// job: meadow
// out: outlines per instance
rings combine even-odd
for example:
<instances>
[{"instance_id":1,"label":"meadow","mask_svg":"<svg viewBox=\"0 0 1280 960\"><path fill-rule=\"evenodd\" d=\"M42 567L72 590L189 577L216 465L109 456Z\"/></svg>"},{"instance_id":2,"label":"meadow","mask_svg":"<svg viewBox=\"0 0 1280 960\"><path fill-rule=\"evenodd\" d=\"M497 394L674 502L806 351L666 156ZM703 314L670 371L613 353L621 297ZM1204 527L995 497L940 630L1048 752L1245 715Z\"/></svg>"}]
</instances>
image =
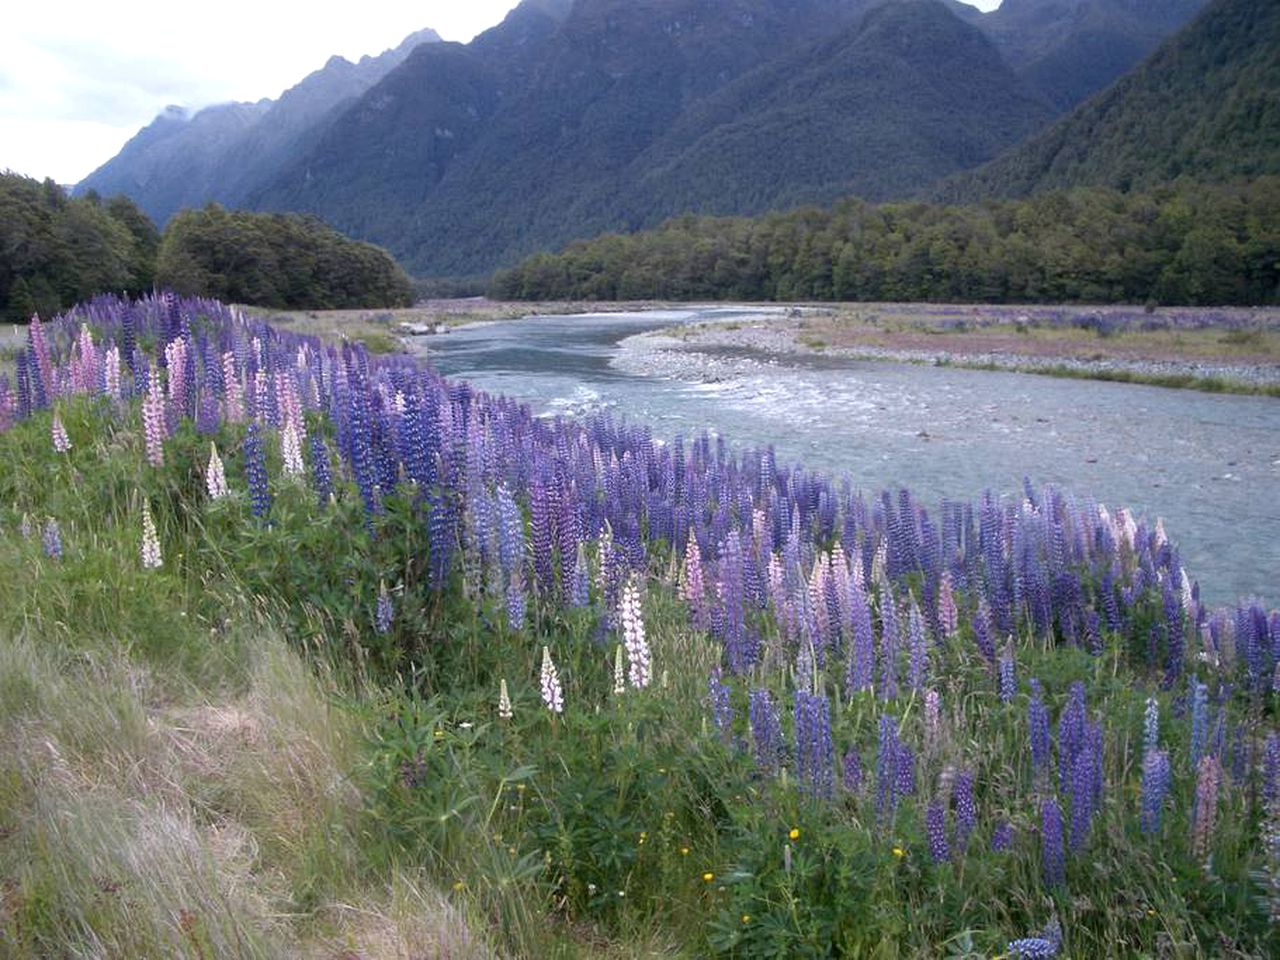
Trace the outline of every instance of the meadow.
<instances>
[{"instance_id":1,"label":"meadow","mask_svg":"<svg viewBox=\"0 0 1280 960\"><path fill-rule=\"evenodd\" d=\"M623 421L537 418L526 406L443 379L413 359L283 331L217 302L161 295L132 302L104 296L30 330L0 396L0 954L15 956L1017 956L1273 956L1280 948L1280 738L1275 715L1280 614L1256 601L1209 611L1161 523L1028 481L1021 498L923 504L906 489L876 492L704 436L662 439Z\"/></svg>"}]
</instances>

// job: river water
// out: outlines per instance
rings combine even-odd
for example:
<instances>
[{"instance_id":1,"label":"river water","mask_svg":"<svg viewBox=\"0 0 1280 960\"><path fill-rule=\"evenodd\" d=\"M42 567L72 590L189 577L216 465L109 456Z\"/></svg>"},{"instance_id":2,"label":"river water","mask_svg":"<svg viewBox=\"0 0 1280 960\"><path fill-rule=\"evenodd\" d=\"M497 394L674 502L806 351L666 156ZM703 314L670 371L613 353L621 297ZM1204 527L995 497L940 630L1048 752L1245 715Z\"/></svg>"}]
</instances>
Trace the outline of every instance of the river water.
<instances>
[{"instance_id":1,"label":"river water","mask_svg":"<svg viewBox=\"0 0 1280 960\"><path fill-rule=\"evenodd\" d=\"M482 390L521 398L545 414L579 415L600 410L652 425L656 437L692 436L707 428L738 447L773 444L780 457L849 477L870 494L887 487L908 486L928 504L946 497L973 500L985 489L1014 493L1027 475L1038 486L1047 482L1148 519L1162 517L1205 601L1215 606L1251 596L1280 602L1280 401L1273 398L1221 395L1143 386L838 358L773 356L748 350L693 351L649 332L683 322L752 320L768 310L715 307L639 313L535 318L470 326L414 343L442 374L468 380Z\"/></svg>"}]
</instances>

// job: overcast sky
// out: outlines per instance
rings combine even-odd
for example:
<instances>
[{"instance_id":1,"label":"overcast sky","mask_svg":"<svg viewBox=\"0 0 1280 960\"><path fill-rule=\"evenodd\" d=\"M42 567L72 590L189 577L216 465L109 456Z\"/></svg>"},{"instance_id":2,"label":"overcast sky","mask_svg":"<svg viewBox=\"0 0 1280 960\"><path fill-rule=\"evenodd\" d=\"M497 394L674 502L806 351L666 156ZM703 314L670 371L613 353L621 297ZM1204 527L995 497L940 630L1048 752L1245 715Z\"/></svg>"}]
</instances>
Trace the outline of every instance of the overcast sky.
<instances>
[{"instance_id":1,"label":"overcast sky","mask_svg":"<svg viewBox=\"0 0 1280 960\"><path fill-rule=\"evenodd\" d=\"M351 60L397 46L406 35L429 26L447 40L465 41L500 21L517 0L384 0L281 2L274 0L222 0L194 5L166 0L64 0L47 6L27 0L7 5L0 31L0 168L72 185L117 153L124 143L168 104L194 109L218 102L274 98L337 53ZM984 9L998 5L998 0L975 0Z\"/></svg>"}]
</instances>

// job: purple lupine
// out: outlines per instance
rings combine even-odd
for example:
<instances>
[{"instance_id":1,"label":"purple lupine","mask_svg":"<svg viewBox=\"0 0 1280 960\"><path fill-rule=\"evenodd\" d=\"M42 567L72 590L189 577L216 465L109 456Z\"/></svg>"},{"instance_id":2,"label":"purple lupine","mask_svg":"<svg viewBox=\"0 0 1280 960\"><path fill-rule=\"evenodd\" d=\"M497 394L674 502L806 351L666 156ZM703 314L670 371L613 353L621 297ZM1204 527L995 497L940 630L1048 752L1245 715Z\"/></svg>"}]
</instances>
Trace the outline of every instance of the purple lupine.
<instances>
[{"instance_id":1,"label":"purple lupine","mask_svg":"<svg viewBox=\"0 0 1280 960\"><path fill-rule=\"evenodd\" d=\"M1059 718L1058 748L1059 752L1059 790L1068 793L1070 780L1076 758L1084 743L1086 721L1085 688L1082 681L1074 681L1069 688L1067 704Z\"/></svg>"},{"instance_id":2,"label":"purple lupine","mask_svg":"<svg viewBox=\"0 0 1280 960\"><path fill-rule=\"evenodd\" d=\"M763 770L769 772L775 771L780 760L783 747L782 730L778 709L767 689L755 689L750 692L748 718L752 739L755 762Z\"/></svg>"},{"instance_id":3,"label":"purple lupine","mask_svg":"<svg viewBox=\"0 0 1280 960\"><path fill-rule=\"evenodd\" d=\"M1170 576L1165 582L1163 593L1167 645L1166 654L1165 683L1170 686L1181 675L1183 664L1184 611L1180 591Z\"/></svg>"},{"instance_id":4,"label":"purple lupine","mask_svg":"<svg viewBox=\"0 0 1280 960\"><path fill-rule=\"evenodd\" d=\"M966 849L969 839L976 828L977 820L977 812L974 794L974 777L972 772L966 770L958 773L953 784L953 798L956 815L956 848L962 852Z\"/></svg>"},{"instance_id":5,"label":"purple lupine","mask_svg":"<svg viewBox=\"0 0 1280 960\"><path fill-rule=\"evenodd\" d=\"M505 591L505 605L508 626L511 631L518 632L523 629L526 617L526 602L523 572L522 567L516 566L508 576Z\"/></svg>"},{"instance_id":6,"label":"purple lupine","mask_svg":"<svg viewBox=\"0 0 1280 960\"><path fill-rule=\"evenodd\" d=\"M1273 733L1268 736L1263 750L1262 773L1262 795L1265 807L1269 810L1275 810L1280 807L1280 733Z\"/></svg>"},{"instance_id":7,"label":"purple lupine","mask_svg":"<svg viewBox=\"0 0 1280 960\"><path fill-rule=\"evenodd\" d=\"M722 681L719 669L715 668L710 676L708 686L708 700L711 710L713 722L724 740L728 741L732 732L733 716L733 711L731 699L731 688Z\"/></svg>"},{"instance_id":8,"label":"purple lupine","mask_svg":"<svg viewBox=\"0 0 1280 960\"><path fill-rule=\"evenodd\" d=\"M826 797L831 795L833 783L833 751L830 722L830 703L825 696L798 689L795 696L794 718L795 738L795 759L797 778L805 789L816 796Z\"/></svg>"},{"instance_id":9,"label":"purple lupine","mask_svg":"<svg viewBox=\"0 0 1280 960\"><path fill-rule=\"evenodd\" d=\"M924 625L920 610L913 600L910 607L908 620L909 653L908 684L912 691L920 691L927 681L929 665Z\"/></svg>"},{"instance_id":10,"label":"purple lupine","mask_svg":"<svg viewBox=\"0 0 1280 960\"><path fill-rule=\"evenodd\" d=\"M1012 641L1006 645L999 662L998 681L999 698L1002 702L1007 703L1011 702L1016 694L1017 686L1015 668L1015 662Z\"/></svg>"},{"instance_id":11,"label":"purple lupine","mask_svg":"<svg viewBox=\"0 0 1280 960\"><path fill-rule=\"evenodd\" d=\"M573 562L573 566L569 579L568 602L571 607L578 608L586 607L589 603L590 574L584 543L578 542Z\"/></svg>"},{"instance_id":12,"label":"purple lupine","mask_svg":"<svg viewBox=\"0 0 1280 960\"><path fill-rule=\"evenodd\" d=\"M59 526L55 518L49 517L46 522L43 529L42 544L45 555L51 559L58 560L63 559L63 543Z\"/></svg>"},{"instance_id":13,"label":"purple lupine","mask_svg":"<svg viewBox=\"0 0 1280 960\"><path fill-rule=\"evenodd\" d=\"M1029 683L1031 694L1028 706L1028 715L1029 737L1033 771L1037 775L1047 771L1050 758L1050 723L1048 711L1042 699L1040 682L1034 678Z\"/></svg>"},{"instance_id":14,"label":"purple lupine","mask_svg":"<svg viewBox=\"0 0 1280 960\"><path fill-rule=\"evenodd\" d=\"M899 795L897 784L899 757L901 746L898 736L896 722L889 714L881 714L879 721L879 741L876 765L876 806L878 814L883 816L887 813L890 817L895 812Z\"/></svg>"},{"instance_id":15,"label":"purple lupine","mask_svg":"<svg viewBox=\"0 0 1280 960\"><path fill-rule=\"evenodd\" d=\"M852 638L849 644L849 657L846 678L846 691L851 695L872 685L874 670L874 637L871 614L863 587L856 576L850 578L849 601L852 625Z\"/></svg>"},{"instance_id":16,"label":"purple lupine","mask_svg":"<svg viewBox=\"0 0 1280 960\"><path fill-rule=\"evenodd\" d=\"M937 864L950 861L950 851L947 838L946 823L946 809L940 801L933 801L927 806L925 818L925 831L927 836L931 859Z\"/></svg>"},{"instance_id":17,"label":"purple lupine","mask_svg":"<svg viewBox=\"0 0 1280 960\"><path fill-rule=\"evenodd\" d=\"M891 586L885 581L881 581L878 600L882 626L881 647L881 680L878 693L881 700L894 700L897 695L897 681L899 629L895 602Z\"/></svg>"},{"instance_id":18,"label":"purple lupine","mask_svg":"<svg viewBox=\"0 0 1280 960\"><path fill-rule=\"evenodd\" d=\"M1153 749L1148 751L1143 761L1141 788L1141 805L1140 824L1142 832L1150 834L1159 832L1163 807L1171 785L1171 766L1167 751Z\"/></svg>"},{"instance_id":19,"label":"purple lupine","mask_svg":"<svg viewBox=\"0 0 1280 960\"><path fill-rule=\"evenodd\" d=\"M982 656L990 665L994 666L996 661L995 644L990 617L985 601L980 601L978 609L971 622L976 644Z\"/></svg>"},{"instance_id":20,"label":"purple lupine","mask_svg":"<svg viewBox=\"0 0 1280 960\"><path fill-rule=\"evenodd\" d=\"M250 493L252 515L260 519L268 516L272 503L272 496L269 490L264 450L257 422L250 422L243 444L243 454L246 474Z\"/></svg>"},{"instance_id":21,"label":"purple lupine","mask_svg":"<svg viewBox=\"0 0 1280 960\"><path fill-rule=\"evenodd\" d=\"M1144 712L1144 755L1149 754L1157 748L1159 736L1159 708L1158 701L1153 697L1149 697L1146 702Z\"/></svg>"},{"instance_id":22,"label":"purple lupine","mask_svg":"<svg viewBox=\"0 0 1280 960\"><path fill-rule=\"evenodd\" d=\"M1009 960L1050 960L1058 955L1062 942L1062 930L1059 922L1055 916L1049 923L1039 936L1019 939L1009 942L1005 951Z\"/></svg>"},{"instance_id":23,"label":"purple lupine","mask_svg":"<svg viewBox=\"0 0 1280 960\"><path fill-rule=\"evenodd\" d=\"M333 492L332 476L328 450L324 440L317 434L312 434L309 438L309 445L313 486L314 486L320 507L327 504Z\"/></svg>"},{"instance_id":24,"label":"purple lupine","mask_svg":"<svg viewBox=\"0 0 1280 960\"><path fill-rule=\"evenodd\" d=\"M1086 721L1084 734L1073 761L1069 783L1069 794L1071 801L1071 815L1069 841L1072 850L1077 851L1085 845L1101 795L1102 737L1100 727Z\"/></svg>"},{"instance_id":25,"label":"purple lupine","mask_svg":"<svg viewBox=\"0 0 1280 960\"><path fill-rule=\"evenodd\" d=\"M1012 847L1014 839L1014 829L1011 823L1005 819L997 823L993 831L990 845L992 852L1008 852Z\"/></svg>"},{"instance_id":26,"label":"purple lupine","mask_svg":"<svg viewBox=\"0 0 1280 960\"><path fill-rule=\"evenodd\" d=\"M1052 888L1058 887L1065 882L1065 859L1063 841L1063 823L1061 810L1056 800L1050 797L1042 800L1041 813L1041 846L1042 874L1046 886Z\"/></svg>"},{"instance_id":27,"label":"purple lupine","mask_svg":"<svg viewBox=\"0 0 1280 960\"><path fill-rule=\"evenodd\" d=\"M842 784L847 792L856 793L860 791L863 783L863 770L861 758L856 748L852 746L845 752L842 761Z\"/></svg>"}]
</instances>

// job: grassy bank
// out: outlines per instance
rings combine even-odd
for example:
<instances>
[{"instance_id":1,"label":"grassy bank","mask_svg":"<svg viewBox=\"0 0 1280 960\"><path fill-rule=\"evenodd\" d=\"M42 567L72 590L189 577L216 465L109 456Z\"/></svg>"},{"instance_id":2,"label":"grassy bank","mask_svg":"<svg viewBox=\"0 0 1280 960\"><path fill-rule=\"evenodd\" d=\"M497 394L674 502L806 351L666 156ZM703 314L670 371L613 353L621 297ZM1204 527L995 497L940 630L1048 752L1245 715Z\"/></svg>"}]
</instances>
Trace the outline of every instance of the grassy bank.
<instances>
[{"instance_id":1,"label":"grassy bank","mask_svg":"<svg viewBox=\"0 0 1280 960\"><path fill-rule=\"evenodd\" d=\"M23 414L0 439L0 837L0 951L22 955L231 956L934 956L1271 955L1280 945L1280 753L1275 682L1280 616L1257 605L1206 611L1162 526L1028 483L1025 499L923 507L905 490L872 497L758 451L738 457L706 437L666 444L625 423L544 421L515 404L443 381L406 360L283 334L206 302L160 300L94 317L97 348L71 344L79 319L40 330L33 376L58 385L48 405L0 395L0 411ZM115 380L109 344L156 343L164 367L135 362Z\"/></svg>"}]
</instances>

